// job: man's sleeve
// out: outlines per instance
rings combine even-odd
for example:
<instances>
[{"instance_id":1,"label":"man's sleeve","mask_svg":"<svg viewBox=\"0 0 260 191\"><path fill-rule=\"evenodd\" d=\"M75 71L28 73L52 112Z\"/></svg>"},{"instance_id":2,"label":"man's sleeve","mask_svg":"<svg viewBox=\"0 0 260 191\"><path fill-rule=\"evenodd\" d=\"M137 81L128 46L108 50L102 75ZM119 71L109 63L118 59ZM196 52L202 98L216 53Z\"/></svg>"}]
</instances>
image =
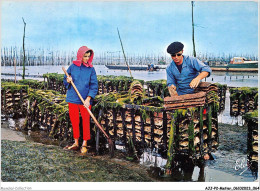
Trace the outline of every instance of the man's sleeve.
<instances>
[{"instance_id":1,"label":"man's sleeve","mask_svg":"<svg viewBox=\"0 0 260 191\"><path fill-rule=\"evenodd\" d=\"M193 60L193 63L194 67L197 71L201 72L205 71L209 73L207 77L208 77L210 76L212 71L210 67L201 61L196 58Z\"/></svg>"},{"instance_id":2,"label":"man's sleeve","mask_svg":"<svg viewBox=\"0 0 260 191\"><path fill-rule=\"evenodd\" d=\"M172 85L174 85L176 88L176 80L171 70L170 66L169 65L166 69L167 77L167 85L168 87Z\"/></svg>"}]
</instances>

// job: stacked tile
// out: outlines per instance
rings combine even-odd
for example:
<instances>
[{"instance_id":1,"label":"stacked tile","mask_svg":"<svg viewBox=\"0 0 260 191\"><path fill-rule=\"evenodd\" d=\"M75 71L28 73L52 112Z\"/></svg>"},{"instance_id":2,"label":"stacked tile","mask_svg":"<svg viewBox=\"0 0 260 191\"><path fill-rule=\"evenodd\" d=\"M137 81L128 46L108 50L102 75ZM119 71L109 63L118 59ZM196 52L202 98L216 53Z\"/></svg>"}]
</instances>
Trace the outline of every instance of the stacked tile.
<instances>
[{"instance_id":1,"label":"stacked tile","mask_svg":"<svg viewBox=\"0 0 260 191\"><path fill-rule=\"evenodd\" d=\"M185 109L178 109L172 112L163 110L160 112L148 111L148 108L140 106L127 104L122 108L106 108L106 111L102 117L101 124L112 137L116 140L123 140L123 143L127 144L129 138L131 137L136 145L142 145L142 147L156 148L163 152L168 149L170 134L170 130L174 125L174 154L185 154L190 155L195 158L201 158L204 154L209 153L217 149L218 145L218 124L213 108L213 104L211 104L206 108L201 107ZM146 108L146 118L143 112ZM179 113L174 117L173 118L174 113Z\"/></svg>"},{"instance_id":2,"label":"stacked tile","mask_svg":"<svg viewBox=\"0 0 260 191\"><path fill-rule=\"evenodd\" d=\"M69 118L68 109L68 105L65 99L65 95L61 94L58 92L50 90L38 90L30 89L29 94L29 104L27 112L26 120L27 122L25 126L24 125L25 130L39 130L39 129L47 131L49 136L55 139L64 140L68 140L72 138L72 130Z\"/></svg>"},{"instance_id":3,"label":"stacked tile","mask_svg":"<svg viewBox=\"0 0 260 191\"><path fill-rule=\"evenodd\" d=\"M152 81L146 81L145 84L145 88L146 94L148 97L152 97L159 96L163 98L164 97L168 96L169 94L167 86L167 81L165 80L154 80Z\"/></svg>"},{"instance_id":4,"label":"stacked tile","mask_svg":"<svg viewBox=\"0 0 260 191\"><path fill-rule=\"evenodd\" d=\"M46 73L48 74L43 74L44 80L45 83L45 77L47 80L47 85L44 87L49 90L54 90L60 92L62 94L66 94L66 89L64 85L63 84L64 74L50 73Z\"/></svg>"},{"instance_id":5,"label":"stacked tile","mask_svg":"<svg viewBox=\"0 0 260 191\"><path fill-rule=\"evenodd\" d=\"M233 116L243 115L248 112L251 112L258 108L258 88L240 87L242 88L230 88L230 115Z\"/></svg>"},{"instance_id":6,"label":"stacked tile","mask_svg":"<svg viewBox=\"0 0 260 191\"><path fill-rule=\"evenodd\" d=\"M197 92L199 93L181 95L179 96L169 97L165 97L164 100L164 106L165 110L171 110L184 108L191 107L195 107L202 106L205 104L206 98L206 92Z\"/></svg>"},{"instance_id":7,"label":"stacked tile","mask_svg":"<svg viewBox=\"0 0 260 191\"><path fill-rule=\"evenodd\" d=\"M171 123L171 119L168 115L168 128L162 129L164 128L163 121L163 112L152 112L146 111L147 116L145 118L143 112L137 109L129 108L128 107L132 107L129 105L124 108L117 110L113 108L108 109L104 114L101 121L101 124L110 135L116 140L123 140L124 143L127 143L129 138L132 138L134 143L140 144L145 147L159 148L165 147L166 141L166 136L169 136L167 129L169 129Z\"/></svg>"},{"instance_id":8,"label":"stacked tile","mask_svg":"<svg viewBox=\"0 0 260 191\"><path fill-rule=\"evenodd\" d=\"M258 164L258 110L254 110L256 111L246 113L243 117L243 120L244 118L247 125L248 129L248 141L247 139L248 145L248 157L250 162L257 162Z\"/></svg>"},{"instance_id":9,"label":"stacked tile","mask_svg":"<svg viewBox=\"0 0 260 191\"><path fill-rule=\"evenodd\" d=\"M224 111L225 107L225 101L226 97L227 85L225 84L214 83L218 86L218 90L219 104L219 112Z\"/></svg>"},{"instance_id":10,"label":"stacked tile","mask_svg":"<svg viewBox=\"0 0 260 191\"><path fill-rule=\"evenodd\" d=\"M21 85L10 82L2 82L1 85L1 108L2 114L16 118L26 116L27 104L28 91L29 87L28 85Z\"/></svg>"},{"instance_id":11,"label":"stacked tile","mask_svg":"<svg viewBox=\"0 0 260 191\"><path fill-rule=\"evenodd\" d=\"M218 145L218 138L217 119L212 116L213 112L211 106L208 108L199 107L199 109L192 109L192 108L185 110L180 110L174 111L178 113L177 118L174 122L175 126L175 142L174 146L176 151L174 153L187 154L192 156L195 158L199 158L203 157L207 153L209 153L216 150ZM184 111L184 115L182 114Z\"/></svg>"},{"instance_id":12,"label":"stacked tile","mask_svg":"<svg viewBox=\"0 0 260 191\"><path fill-rule=\"evenodd\" d=\"M112 75L106 76L99 75L97 76L99 89L98 94L101 94L113 92L117 92L128 91L131 83L133 80L133 78L132 77L120 76L114 76ZM141 81L143 80L138 80Z\"/></svg>"},{"instance_id":13,"label":"stacked tile","mask_svg":"<svg viewBox=\"0 0 260 191\"><path fill-rule=\"evenodd\" d=\"M207 103L218 102L218 98L216 98L216 95L218 91L218 87L214 84L207 82L201 82L197 88L196 89L194 94L187 94L178 96L170 97L165 97L164 100L164 106L166 110L171 110L185 108L192 107L196 107L203 106Z\"/></svg>"},{"instance_id":14,"label":"stacked tile","mask_svg":"<svg viewBox=\"0 0 260 191\"><path fill-rule=\"evenodd\" d=\"M197 88L196 87L195 92L199 92L201 91L206 92L213 91L218 92L218 86L215 84L213 84L209 82L201 82Z\"/></svg>"}]
</instances>

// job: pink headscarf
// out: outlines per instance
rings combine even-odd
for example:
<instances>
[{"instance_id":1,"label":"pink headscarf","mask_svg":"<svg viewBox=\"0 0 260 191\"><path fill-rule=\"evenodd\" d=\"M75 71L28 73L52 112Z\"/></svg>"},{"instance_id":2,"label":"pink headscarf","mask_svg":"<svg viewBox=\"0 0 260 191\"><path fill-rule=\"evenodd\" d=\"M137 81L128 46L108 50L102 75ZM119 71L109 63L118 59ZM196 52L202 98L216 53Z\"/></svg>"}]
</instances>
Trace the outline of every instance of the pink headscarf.
<instances>
[{"instance_id":1,"label":"pink headscarf","mask_svg":"<svg viewBox=\"0 0 260 191\"><path fill-rule=\"evenodd\" d=\"M74 60L73 63L77 66L81 66L82 62L86 67L93 67L92 62L94 55L94 53L92 49L87 48L89 47L83 46L81 47L80 47L77 53L77 60ZM92 53L88 61L86 62L88 63L84 63L82 60L82 59L84 55L88 50L91 50L92 52Z\"/></svg>"}]
</instances>

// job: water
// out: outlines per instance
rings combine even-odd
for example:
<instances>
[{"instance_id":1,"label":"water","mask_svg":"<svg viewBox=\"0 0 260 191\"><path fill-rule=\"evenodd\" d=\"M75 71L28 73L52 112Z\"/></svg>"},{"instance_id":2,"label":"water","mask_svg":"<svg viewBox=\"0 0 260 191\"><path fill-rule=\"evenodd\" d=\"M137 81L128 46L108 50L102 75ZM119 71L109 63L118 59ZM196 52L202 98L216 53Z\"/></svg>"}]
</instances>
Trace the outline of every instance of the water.
<instances>
[{"instance_id":1,"label":"water","mask_svg":"<svg viewBox=\"0 0 260 191\"><path fill-rule=\"evenodd\" d=\"M231 87L258 87L258 73L246 72L212 72L212 75L205 80L208 82L226 84ZM61 65L56 66L26 66L25 74L34 75L42 75L46 73L56 73L63 74L62 67ZM134 78L143 80L147 81L154 80L165 79L167 78L165 69L160 69L162 70L149 72L147 71L131 71ZM125 70L112 70L108 69L103 65L96 65L95 68L97 75L111 75L120 76L118 75L130 76L129 71ZM1 73L14 73L14 66L1 66ZM16 74L22 74L22 67L16 67ZM9 79L14 79L14 76L8 76L2 75L2 78ZM22 79L18 75L17 80ZM69 68L66 65L65 68Z\"/></svg>"},{"instance_id":2,"label":"water","mask_svg":"<svg viewBox=\"0 0 260 191\"><path fill-rule=\"evenodd\" d=\"M238 127L235 125L219 124L219 146L217 151L212 153L212 158L204 163L199 163L195 165L188 162L189 160L182 158L178 161L176 166L173 170L172 176L165 177L164 170L165 172L164 166L165 167L167 160L163 158L155 152L147 151L143 153L140 159L140 164L144 165L150 168L149 170L150 176L154 177L160 181L190 181L194 182L198 181L203 182L244 182L256 181L258 178L258 171L249 168L250 160L247 164L247 127Z\"/></svg>"},{"instance_id":3,"label":"water","mask_svg":"<svg viewBox=\"0 0 260 191\"><path fill-rule=\"evenodd\" d=\"M218 115L218 123L221 123L233 125L237 125L242 126L244 123L244 119L243 121L242 116L238 116L234 117L230 116L230 93L227 89L226 94L225 103L225 107L223 111Z\"/></svg>"}]
</instances>

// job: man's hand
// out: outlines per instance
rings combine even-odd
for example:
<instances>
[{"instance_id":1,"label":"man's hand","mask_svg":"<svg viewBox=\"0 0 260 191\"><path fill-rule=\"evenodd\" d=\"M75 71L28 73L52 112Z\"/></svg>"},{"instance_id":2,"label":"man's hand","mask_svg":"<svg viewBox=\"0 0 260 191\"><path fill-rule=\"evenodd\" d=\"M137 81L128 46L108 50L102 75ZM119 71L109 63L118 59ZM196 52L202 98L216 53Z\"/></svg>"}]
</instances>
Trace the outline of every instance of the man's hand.
<instances>
[{"instance_id":1,"label":"man's hand","mask_svg":"<svg viewBox=\"0 0 260 191\"><path fill-rule=\"evenodd\" d=\"M206 78L209 74L208 72L204 71L202 71L198 76L191 81L190 86L190 87L195 89L199 84L202 79Z\"/></svg>"},{"instance_id":2,"label":"man's hand","mask_svg":"<svg viewBox=\"0 0 260 191\"><path fill-rule=\"evenodd\" d=\"M178 96L178 94L176 90L176 87L173 85L172 85L168 87L169 92L171 97Z\"/></svg>"},{"instance_id":3,"label":"man's hand","mask_svg":"<svg viewBox=\"0 0 260 191\"><path fill-rule=\"evenodd\" d=\"M67 82L70 83L71 83L72 79L72 77L70 76L68 77L67 78Z\"/></svg>"},{"instance_id":4,"label":"man's hand","mask_svg":"<svg viewBox=\"0 0 260 191\"><path fill-rule=\"evenodd\" d=\"M201 79L197 77L193 79L190 84L190 87L194 89L199 85Z\"/></svg>"},{"instance_id":5,"label":"man's hand","mask_svg":"<svg viewBox=\"0 0 260 191\"><path fill-rule=\"evenodd\" d=\"M89 108L90 104L90 101L91 97L89 95L86 100L84 102L84 106L88 108Z\"/></svg>"}]
</instances>

